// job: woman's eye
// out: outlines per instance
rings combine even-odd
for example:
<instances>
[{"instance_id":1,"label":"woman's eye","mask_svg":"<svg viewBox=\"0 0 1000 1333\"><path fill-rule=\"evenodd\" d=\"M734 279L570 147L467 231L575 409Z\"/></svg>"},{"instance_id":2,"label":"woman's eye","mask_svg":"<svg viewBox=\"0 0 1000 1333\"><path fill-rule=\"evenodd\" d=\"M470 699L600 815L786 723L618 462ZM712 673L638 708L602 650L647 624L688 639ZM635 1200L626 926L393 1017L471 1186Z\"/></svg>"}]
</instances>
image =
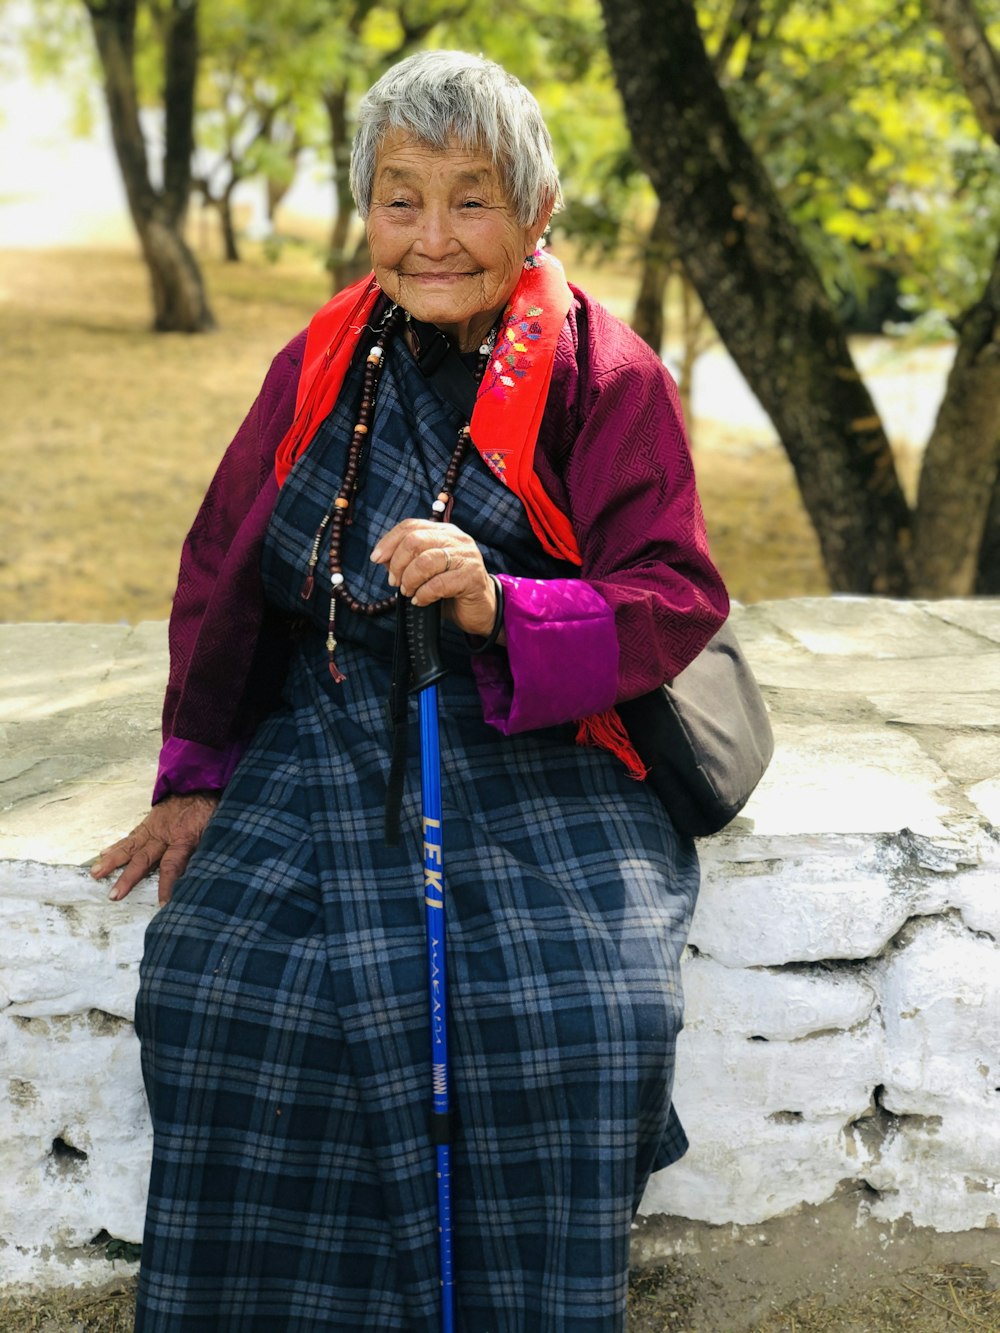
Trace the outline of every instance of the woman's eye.
<instances>
[{"instance_id":1,"label":"woman's eye","mask_svg":"<svg viewBox=\"0 0 1000 1333\"><path fill-rule=\"evenodd\" d=\"M479 209L484 206L481 200L468 200L463 201L462 208L465 209Z\"/></svg>"}]
</instances>

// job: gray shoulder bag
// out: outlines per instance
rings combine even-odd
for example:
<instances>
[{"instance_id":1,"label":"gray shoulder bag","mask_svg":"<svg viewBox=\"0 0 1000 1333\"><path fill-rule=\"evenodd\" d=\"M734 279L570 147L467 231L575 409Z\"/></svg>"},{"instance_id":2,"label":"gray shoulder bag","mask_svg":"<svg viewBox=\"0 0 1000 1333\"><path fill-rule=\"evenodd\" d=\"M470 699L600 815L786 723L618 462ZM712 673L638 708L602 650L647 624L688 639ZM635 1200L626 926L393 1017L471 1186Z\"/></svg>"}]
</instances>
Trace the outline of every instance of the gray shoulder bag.
<instances>
[{"instance_id":1,"label":"gray shoulder bag","mask_svg":"<svg viewBox=\"0 0 1000 1333\"><path fill-rule=\"evenodd\" d=\"M646 780L658 796L679 832L695 836L706 836L724 828L743 808L766 770L773 753L773 735L762 694L730 624L726 623L696 658L676 679L645 695L615 706L638 754L650 770Z\"/></svg>"}]
</instances>

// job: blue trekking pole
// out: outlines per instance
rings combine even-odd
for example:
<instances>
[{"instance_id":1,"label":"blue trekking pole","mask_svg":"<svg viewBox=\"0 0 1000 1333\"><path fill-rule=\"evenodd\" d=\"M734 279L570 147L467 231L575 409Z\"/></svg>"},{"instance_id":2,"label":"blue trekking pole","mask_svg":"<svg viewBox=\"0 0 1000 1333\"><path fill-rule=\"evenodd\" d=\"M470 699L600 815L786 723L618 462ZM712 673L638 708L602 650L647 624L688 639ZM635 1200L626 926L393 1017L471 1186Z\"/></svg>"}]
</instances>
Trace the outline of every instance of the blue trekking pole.
<instances>
[{"instance_id":1,"label":"blue trekking pole","mask_svg":"<svg viewBox=\"0 0 1000 1333\"><path fill-rule=\"evenodd\" d=\"M450 1159L452 1121L450 1112L446 1012L446 981L444 875L437 683L446 672L440 657L440 602L423 607L406 606L406 625L412 668L411 690L418 693L421 754L422 828L431 1043L432 1090L430 1136L436 1152L442 1333L454 1333L454 1282L452 1242Z\"/></svg>"}]
</instances>

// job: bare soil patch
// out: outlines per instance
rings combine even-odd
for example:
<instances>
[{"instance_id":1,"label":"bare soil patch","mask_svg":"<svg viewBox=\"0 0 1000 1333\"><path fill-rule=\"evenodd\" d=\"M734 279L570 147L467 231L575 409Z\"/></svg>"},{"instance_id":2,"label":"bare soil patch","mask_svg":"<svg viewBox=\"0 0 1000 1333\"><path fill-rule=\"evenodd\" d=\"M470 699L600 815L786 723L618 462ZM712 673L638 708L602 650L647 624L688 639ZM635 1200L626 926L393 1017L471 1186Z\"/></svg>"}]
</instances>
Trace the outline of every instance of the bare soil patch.
<instances>
[{"instance_id":1,"label":"bare soil patch","mask_svg":"<svg viewBox=\"0 0 1000 1333\"><path fill-rule=\"evenodd\" d=\"M271 358L328 296L326 276L311 250L289 247L274 265L257 256L238 266L203 260L220 329L212 334L192 336L152 334L145 268L129 250L0 251L0 380L4 422L0 495L0 620L110 622L165 618L169 611L181 543L222 452L256 394ZM739 601L827 591L814 536L799 500L790 467L780 449L749 446L705 422L696 430L696 464L715 557ZM579 279L599 297L615 294L621 275L597 270Z\"/></svg>"},{"instance_id":2,"label":"bare soil patch","mask_svg":"<svg viewBox=\"0 0 1000 1333\"><path fill-rule=\"evenodd\" d=\"M698 1282L688 1270L676 1263L636 1274L630 1292L628 1333L734 1333L738 1329L751 1333L954 1333L957 1329L1000 1331L1000 1295L992 1288L986 1271L973 1265L950 1265L938 1270L905 1272L894 1284L872 1289L847 1300L834 1300L825 1292L791 1302L759 1323L720 1323L699 1313L700 1291Z\"/></svg>"}]
</instances>

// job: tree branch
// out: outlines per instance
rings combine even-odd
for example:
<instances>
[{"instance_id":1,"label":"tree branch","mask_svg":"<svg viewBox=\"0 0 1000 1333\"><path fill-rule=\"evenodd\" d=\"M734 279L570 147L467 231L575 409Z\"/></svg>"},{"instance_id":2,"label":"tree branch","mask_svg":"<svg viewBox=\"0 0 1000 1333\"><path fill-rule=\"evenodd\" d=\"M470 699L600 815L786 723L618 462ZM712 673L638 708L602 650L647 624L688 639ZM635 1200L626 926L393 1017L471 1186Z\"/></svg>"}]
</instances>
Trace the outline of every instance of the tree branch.
<instances>
[{"instance_id":1,"label":"tree branch","mask_svg":"<svg viewBox=\"0 0 1000 1333\"><path fill-rule=\"evenodd\" d=\"M983 23L971 0L926 0L927 11L932 21L940 30L950 53L959 77L968 95L979 122L986 134L1000 145L1000 57L990 42Z\"/></svg>"}]
</instances>

